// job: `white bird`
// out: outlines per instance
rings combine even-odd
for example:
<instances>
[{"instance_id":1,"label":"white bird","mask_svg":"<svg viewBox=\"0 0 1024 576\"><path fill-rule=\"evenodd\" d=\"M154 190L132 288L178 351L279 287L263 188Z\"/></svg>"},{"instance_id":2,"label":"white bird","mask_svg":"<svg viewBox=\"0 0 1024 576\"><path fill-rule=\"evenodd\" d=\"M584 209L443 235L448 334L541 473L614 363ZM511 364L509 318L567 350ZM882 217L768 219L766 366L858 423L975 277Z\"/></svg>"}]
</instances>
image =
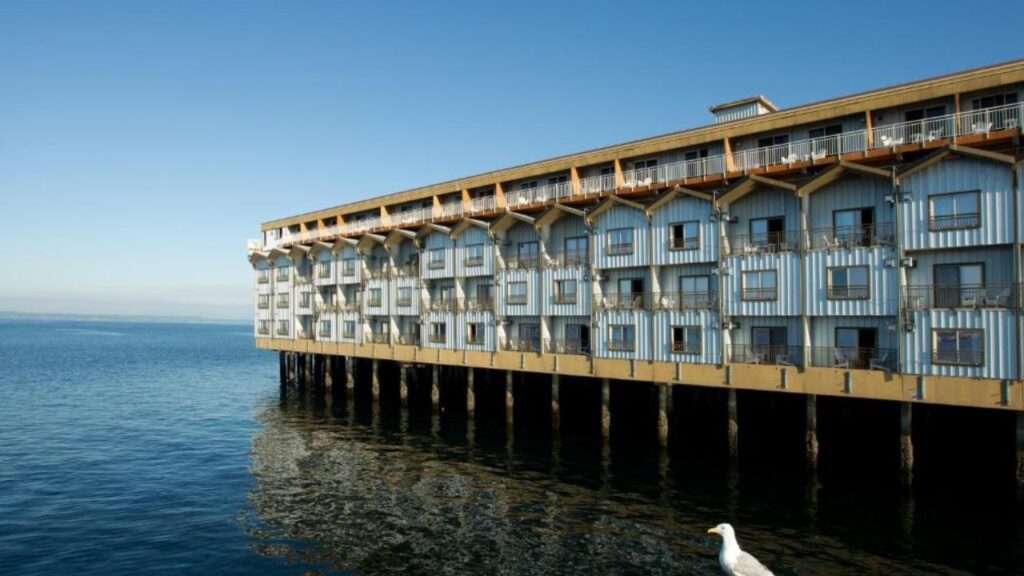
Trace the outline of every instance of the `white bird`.
<instances>
[{"instance_id":1,"label":"white bird","mask_svg":"<svg viewBox=\"0 0 1024 576\"><path fill-rule=\"evenodd\" d=\"M708 533L718 534L722 539L722 545L719 552L719 561L724 573L730 576L773 576L772 572L751 555L741 549L737 541L733 527L728 522L709 529Z\"/></svg>"}]
</instances>

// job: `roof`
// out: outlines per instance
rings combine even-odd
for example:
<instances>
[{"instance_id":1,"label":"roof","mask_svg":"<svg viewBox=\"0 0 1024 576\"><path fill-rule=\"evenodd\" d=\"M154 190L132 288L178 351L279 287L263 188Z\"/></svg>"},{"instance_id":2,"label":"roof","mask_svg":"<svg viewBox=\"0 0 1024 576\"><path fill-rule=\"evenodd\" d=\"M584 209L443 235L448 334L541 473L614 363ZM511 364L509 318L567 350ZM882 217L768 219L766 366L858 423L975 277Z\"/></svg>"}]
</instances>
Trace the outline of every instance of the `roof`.
<instances>
[{"instance_id":1,"label":"roof","mask_svg":"<svg viewBox=\"0 0 1024 576\"><path fill-rule=\"evenodd\" d=\"M759 103L773 112L778 111L778 108L770 101L762 95L759 95L715 105L709 107L710 112L715 113L719 111L742 106L753 103Z\"/></svg>"}]
</instances>

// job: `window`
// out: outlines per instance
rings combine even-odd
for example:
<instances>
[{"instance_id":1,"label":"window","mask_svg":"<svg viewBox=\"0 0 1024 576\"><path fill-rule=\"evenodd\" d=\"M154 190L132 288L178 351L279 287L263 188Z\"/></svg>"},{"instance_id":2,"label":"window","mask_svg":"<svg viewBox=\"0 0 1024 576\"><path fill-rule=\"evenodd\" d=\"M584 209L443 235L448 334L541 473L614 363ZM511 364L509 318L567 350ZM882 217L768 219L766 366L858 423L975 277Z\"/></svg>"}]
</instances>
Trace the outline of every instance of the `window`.
<instances>
[{"instance_id":1,"label":"window","mask_svg":"<svg viewBox=\"0 0 1024 576\"><path fill-rule=\"evenodd\" d=\"M772 270L763 270L761 271L751 271L743 272L742 277L742 299L750 301L772 301L777 300L777 280L776 271Z\"/></svg>"},{"instance_id":2,"label":"window","mask_svg":"<svg viewBox=\"0 0 1024 576\"><path fill-rule=\"evenodd\" d=\"M842 246L872 246L873 235L874 213L874 208L860 208L856 209L837 210L833 212L833 238L836 244Z\"/></svg>"},{"instance_id":3,"label":"window","mask_svg":"<svg viewBox=\"0 0 1024 576\"><path fill-rule=\"evenodd\" d=\"M774 364L780 361L791 362L797 358L789 358L788 331L786 327L756 327L751 329L751 338L750 357L739 361L758 363L769 363Z\"/></svg>"},{"instance_id":4,"label":"window","mask_svg":"<svg viewBox=\"0 0 1024 576\"><path fill-rule=\"evenodd\" d=\"M701 354L702 347L701 338L701 328L698 326L672 326L671 331L672 343L672 352L677 353L695 355Z\"/></svg>"},{"instance_id":5,"label":"window","mask_svg":"<svg viewBox=\"0 0 1024 576\"><path fill-rule=\"evenodd\" d=\"M257 278L258 282L262 284L269 282L269 270L264 268L257 270Z\"/></svg>"},{"instance_id":6,"label":"window","mask_svg":"<svg viewBox=\"0 0 1024 576\"><path fill-rule=\"evenodd\" d=\"M675 250L694 250L700 248L699 225L698 221L687 222L670 224L670 229L669 248Z\"/></svg>"},{"instance_id":7,"label":"window","mask_svg":"<svg viewBox=\"0 0 1024 576\"><path fill-rule=\"evenodd\" d=\"M774 250L778 250L783 244L785 240L785 217L755 218L749 221L749 229L750 235L749 244L768 248Z\"/></svg>"},{"instance_id":8,"label":"window","mask_svg":"<svg viewBox=\"0 0 1024 576\"><path fill-rule=\"evenodd\" d=\"M265 309L269 308L270 298L269 294L262 294L258 296L258 308Z\"/></svg>"},{"instance_id":9,"label":"window","mask_svg":"<svg viewBox=\"0 0 1024 576\"><path fill-rule=\"evenodd\" d=\"M539 244L534 240L529 242L520 242L517 246L517 260L520 267L532 268L537 266L539 262Z\"/></svg>"},{"instance_id":10,"label":"window","mask_svg":"<svg viewBox=\"0 0 1024 576\"><path fill-rule=\"evenodd\" d=\"M933 340L932 363L937 364L969 366L984 366L983 334L981 330L973 329L933 329Z\"/></svg>"},{"instance_id":11,"label":"window","mask_svg":"<svg viewBox=\"0 0 1024 576\"><path fill-rule=\"evenodd\" d=\"M589 340L590 334L588 325L584 324L567 324L565 327L565 340L562 346L553 351L574 354L588 354L590 344Z\"/></svg>"},{"instance_id":12,"label":"window","mask_svg":"<svg viewBox=\"0 0 1024 576\"><path fill-rule=\"evenodd\" d=\"M466 340L467 344L479 344L483 343L484 335L484 325L481 323L467 323L467 333Z\"/></svg>"},{"instance_id":13,"label":"window","mask_svg":"<svg viewBox=\"0 0 1024 576\"><path fill-rule=\"evenodd\" d=\"M588 261L588 240L586 236L580 236L578 237L567 237L564 241L564 252L563 263L568 266L579 266L586 265Z\"/></svg>"},{"instance_id":14,"label":"window","mask_svg":"<svg viewBox=\"0 0 1024 576\"><path fill-rule=\"evenodd\" d=\"M527 323L518 325L519 345L518 349L521 351L535 351L540 350L540 324Z\"/></svg>"},{"instance_id":15,"label":"window","mask_svg":"<svg viewBox=\"0 0 1024 576\"><path fill-rule=\"evenodd\" d=\"M710 308L714 303L714 299L712 296L710 277L706 275L701 275L697 276L680 276L679 281L680 303L680 309L697 309Z\"/></svg>"},{"instance_id":16,"label":"window","mask_svg":"<svg viewBox=\"0 0 1024 576\"><path fill-rule=\"evenodd\" d=\"M848 266L828 268L828 279L827 298L834 300L859 299L870 299L869 270L867 266Z\"/></svg>"},{"instance_id":17,"label":"window","mask_svg":"<svg viewBox=\"0 0 1024 576\"><path fill-rule=\"evenodd\" d=\"M343 337L350 339L354 338L355 334L355 321L345 321L343 325Z\"/></svg>"},{"instance_id":18,"label":"window","mask_svg":"<svg viewBox=\"0 0 1024 576\"><path fill-rule=\"evenodd\" d=\"M942 231L977 228L981 226L979 209L980 203L980 191L970 191L933 195L929 197L929 231Z\"/></svg>"},{"instance_id":19,"label":"window","mask_svg":"<svg viewBox=\"0 0 1024 576\"><path fill-rule=\"evenodd\" d=\"M370 288L369 291L368 306L375 307L382 305L382 290L379 288Z\"/></svg>"},{"instance_id":20,"label":"window","mask_svg":"<svg viewBox=\"0 0 1024 576\"><path fill-rule=\"evenodd\" d=\"M331 337L331 321L328 319L321 319L319 325L320 329L318 334L322 337Z\"/></svg>"},{"instance_id":21,"label":"window","mask_svg":"<svg viewBox=\"0 0 1024 576\"><path fill-rule=\"evenodd\" d=\"M355 258L348 258L343 261L343 276L355 276Z\"/></svg>"},{"instance_id":22,"label":"window","mask_svg":"<svg viewBox=\"0 0 1024 576\"><path fill-rule=\"evenodd\" d=\"M312 301L312 293L305 292L300 294L300 298L299 307L302 308L310 308Z\"/></svg>"},{"instance_id":23,"label":"window","mask_svg":"<svg viewBox=\"0 0 1024 576\"><path fill-rule=\"evenodd\" d=\"M619 255L628 255L633 254L633 228L621 228L608 230L608 255L612 256Z\"/></svg>"},{"instance_id":24,"label":"window","mask_svg":"<svg viewBox=\"0 0 1024 576\"><path fill-rule=\"evenodd\" d=\"M277 308L287 308L289 305L289 294L285 293L277 294Z\"/></svg>"},{"instance_id":25,"label":"window","mask_svg":"<svg viewBox=\"0 0 1024 576\"><path fill-rule=\"evenodd\" d=\"M290 273L290 266L286 265L282 265L277 267L277 271L276 278L279 281L288 281Z\"/></svg>"},{"instance_id":26,"label":"window","mask_svg":"<svg viewBox=\"0 0 1024 576\"><path fill-rule=\"evenodd\" d=\"M373 323L371 329L371 340L375 343L389 343L390 339L389 335L390 331L390 322L387 320L378 320Z\"/></svg>"},{"instance_id":27,"label":"window","mask_svg":"<svg viewBox=\"0 0 1024 576\"><path fill-rule=\"evenodd\" d=\"M484 254L484 244L472 244L466 246L466 254L464 262L467 267L483 266Z\"/></svg>"},{"instance_id":28,"label":"window","mask_svg":"<svg viewBox=\"0 0 1024 576\"><path fill-rule=\"evenodd\" d=\"M620 278L615 282L616 292L607 295L616 308L637 309L643 309L644 282L644 278Z\"/></svg>"},{"instance_id":29,"label":"window","mask_svg":"<svg viewBox=\"0 0 1024 576\"><path fill-rule=\"evenodd\" d=\"M972 307L983 303L982 299L986 296L984 267L982 263L937 264L933 268L934 283L933 290L934 305L938 308Z\"/></svg>"},{"instance_id":30,"label":"window","mask_svg":"<svg viewBox=\"0 0 1024 576\"><path fill-rule=\"evenodd\" d=\"M477 284L476 293L477 305L483 307L485 306L489 309L493 299L493 287L491 283Z\"/></svg>"},{"instance_id":31,"label":"window","mask_svg":"<svg viewBox=\"0 0 1024 576\"><path fill-rule=\"evenodd\" d=\"M684 156L684 160L691 161L706 158L709 156L709 150L706 148L702 148L698 150L687 151Z\"/></svg>"},{"instance_id":32,"label":"window","mask_svg":"<svg viewBox=\"0 0 1024 576\"><path fill-rule=\"evenodd\" d=\"M912 124L906 125L904 129L909 142L916 143L925 140L931 141L946 136L947 118L944 118L946 110L944 105L929 107L905 112L905 121Z\"/></svg>"},{"instance_id":33,"label":"window","mask_svg":"<svg viewBox=\"0 0 1024 576\"><path fill-rule=\"evenodd\" d=\"M445 266L445 256L443 248L434 248L429 250L429 269L443 269Z\"/></svg>"},{"instance_id":34,"label":"window","mask_svg":"<svg viewBox=\"0 0 1024 576\"><path fill-rule=\"evenodd\" d=\"M910 122L939 117L944 116L946 112L944 105L929 107L905 112L905 121Z\"/></svg>"},{"instance_id":35,"label":"window","mask_svg":"<svg viewBox=\"0 0 1024 576\"><path fill-rule=\"evenodd\" d=\"M763 148L789 143L789 135L785 134L759 138L757 148Z\"/></svg>"},{"instance_id":36,"label":"window","mask_svg":"<svg viewBox=\"0 0 1024 576\"><path fill-rule=\"evenodd\" d=\"M318 278L325 279L330 277L331 268L329 261L319 261L318 264Z\"/></svg>"},{"instance_id":37,"label":"window","mask_svg":"<svg viewBox=\"0 0 1024 576\"><path fill-rule=\"evenodd\" d=\"M555 291L554 298L556 304L575 304L577 301L577 284L576 280L557 280L555 283Z\"/></svg>"},{"instance_id":38,"label":"window","mask_svg":"<svg viewBox=\"0 0 1024 576\"><path fill-rule=\"evenodd\" d=\"M289 320L279 320L277 324L277 335L289 335Z\"/></svg>"},{"instance_id":39,"label":"window","mask_svg":"<svg viewBox=\"0 0 1024 576\"><path fill-rule=\"evenodd\" d=\"M270 320L259 320L258 325L258 333L262 335L267 335L270 331Z\"/></svg>"},{"instance_id":40,"label":"window","mask_svg":"<svg viewBox=\"0 0 1024 576\"><path fill-rule=\"evenodd\" d=\"M527 282L510 282L508 285L508 304L513 305L522 305L527 304L528 299L527 294Z\"/></svg>"},{"instance_id":41,"label":"window","mask_svg":"<svg viewBox=\"0 0 1024 576\"><path fill-rule=\"evenodd\" d=\"M398 306L410 306L412 302L412 287L398 287L396 302Z\"/></svg>"},{"instance_id":42,"label":"window","mask_svg":"<svg viewBox=\"0 0 1024 576\"><path fill-rule=\"evenodd\" d=\"M972 99L972 109L977 110L985 108L989 108L1017 103L1018 101L1018 94L1012 91L1011 93L999 94Z\"/></svg>"},{"instance_id":43,"label":"window","mask_svg":"<svg viewBox=\"0 0 1024 576\"><path fill-rule=\"evenodd\" d=\"M613 325L609 327L609 350L614 351L633 351L635 348L635 329L633 325Z\"/></svg>"},{"instance_id":44,"label":"window","mask_svg":"<svg viewBox=\"0 0 1024 576\"><path fill-rule=\"evenodd\" d=\"M817 128L809 130L808 135L809 139L817 139L840 134L843 132L841 124L835 124L824 127Z\"/></svg>"},{"instance_id":45,"label":"window","mask_svg":"<svg viewBox=\"0 0 1024 576\"><path fill-rule=\"evenodd\" d=\"M446 343L447 339L447 324L442 322L433 322L430 326L430 342L435 343Z\"/></svg>"},{"instance_id":46,"label":"window","mask_svg":"<svg viewBox=\"0 0 1024 576\"><path fill-rule=\"evenodd\" d=\"M633 162L633 169L637 171L651 168L655 168L658 164L658 159L647 159Z\"/></svg>"}]
</instances>

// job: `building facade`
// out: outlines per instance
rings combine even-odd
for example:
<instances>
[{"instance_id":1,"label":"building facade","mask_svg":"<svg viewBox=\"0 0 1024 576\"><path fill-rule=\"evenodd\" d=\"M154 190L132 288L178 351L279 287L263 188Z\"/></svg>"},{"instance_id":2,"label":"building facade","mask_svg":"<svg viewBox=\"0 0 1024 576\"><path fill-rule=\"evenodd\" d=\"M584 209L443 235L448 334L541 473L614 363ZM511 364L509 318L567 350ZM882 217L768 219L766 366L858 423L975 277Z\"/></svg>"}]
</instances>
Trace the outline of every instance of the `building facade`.
<instances>
[{"instance_id":1,"label":"building facade","mask_svg":"<svg viewBox=\"0 0 1024 576\"><path fill-rule=\"evenodd\" d=\"M1024 118L1024 60L793 108L780 110L762 97L712 107L717 122L709 126L493 172L266 223L248 251L255 270L255 337L260 348L665 383L719 386L1024 410L1022 336L1021 122Z\"/></svg>"}]
</instances>

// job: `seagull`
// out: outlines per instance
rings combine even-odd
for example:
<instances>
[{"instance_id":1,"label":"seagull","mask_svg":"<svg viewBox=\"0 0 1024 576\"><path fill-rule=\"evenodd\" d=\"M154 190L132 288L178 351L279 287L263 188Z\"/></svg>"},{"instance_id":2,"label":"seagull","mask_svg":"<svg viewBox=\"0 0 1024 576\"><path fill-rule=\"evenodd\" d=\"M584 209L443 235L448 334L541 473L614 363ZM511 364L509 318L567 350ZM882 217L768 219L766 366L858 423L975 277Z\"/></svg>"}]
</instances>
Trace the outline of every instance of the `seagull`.
<instances>
[{"instance_id":1,"label":"seagull","mask_svg":"<svg viewBox=\"0 0 1024 576\"><path fill-rule=\"evenodd\" d=\"M722 545L719 552L719 561L724 573L729 576L773 576L772 572L751 555L741 550L736 538L733 527L726 522L715 527L708 529L708 533L718 534L722 539Z\"/></svg>"}]
</instances>

